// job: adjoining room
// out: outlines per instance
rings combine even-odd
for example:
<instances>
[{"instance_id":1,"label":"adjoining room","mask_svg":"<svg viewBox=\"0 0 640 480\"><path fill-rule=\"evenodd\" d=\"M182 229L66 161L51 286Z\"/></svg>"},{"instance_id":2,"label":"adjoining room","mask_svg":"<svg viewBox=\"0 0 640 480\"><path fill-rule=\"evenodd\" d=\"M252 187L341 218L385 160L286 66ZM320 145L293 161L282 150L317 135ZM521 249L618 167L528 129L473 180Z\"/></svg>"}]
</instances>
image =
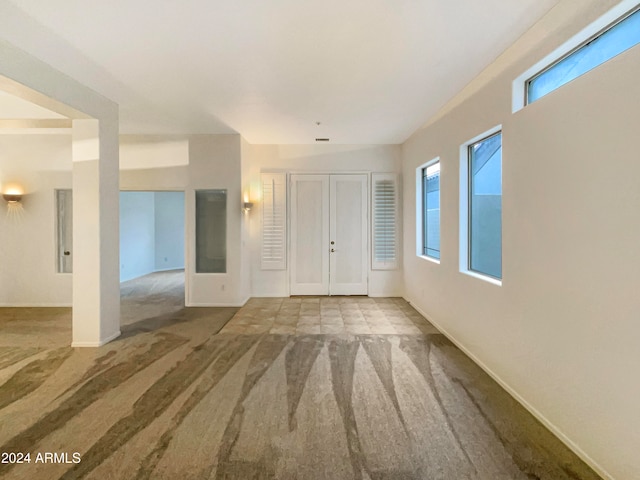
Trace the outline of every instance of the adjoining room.
<instances>
[{"instance_id":1,"label":"adjoining room","mask_svg":"<svg viewBox=\"0 0 640 480\"><path fill-rule=\"evenodd\" d=\"M120 271L121 293L121 326L184 307L185 285L185 215L184 192L178 191L120 191Z\"/></svg>"}]
</instances>

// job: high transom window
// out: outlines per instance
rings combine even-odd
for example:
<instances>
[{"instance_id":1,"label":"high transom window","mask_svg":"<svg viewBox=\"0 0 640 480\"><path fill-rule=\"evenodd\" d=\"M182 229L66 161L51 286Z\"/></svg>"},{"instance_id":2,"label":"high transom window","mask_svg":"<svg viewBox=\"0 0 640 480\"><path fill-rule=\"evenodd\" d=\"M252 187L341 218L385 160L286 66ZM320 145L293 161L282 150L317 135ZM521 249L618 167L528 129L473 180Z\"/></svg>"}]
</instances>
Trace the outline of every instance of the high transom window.
<instances>
[{"instance_id":1,"label":"high transom window","mask_svg":"<svg viewBox=\"0 0 640 480\"><path fill-rule=\"evenodd\" d=\"M526 96L525 100L526 104L531 103L600 65L612 58L640 43L640 8L636 8L607 26L575 48L562 56L548 66L537 73L525 82Z\"/></svg>"}]
</instances>

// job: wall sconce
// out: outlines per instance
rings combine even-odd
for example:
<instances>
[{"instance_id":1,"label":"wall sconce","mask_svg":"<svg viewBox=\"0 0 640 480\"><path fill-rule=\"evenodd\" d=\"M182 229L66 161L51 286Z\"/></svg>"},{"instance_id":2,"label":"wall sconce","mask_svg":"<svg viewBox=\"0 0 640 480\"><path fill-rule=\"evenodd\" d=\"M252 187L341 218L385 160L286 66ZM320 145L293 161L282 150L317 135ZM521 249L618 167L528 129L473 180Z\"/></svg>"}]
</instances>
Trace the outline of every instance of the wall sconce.
<instances>
[{"instance_id":1,"label":"wall sconce","mask_svg":"<svg viewBox=\"0 0 640 480\"><path fill-rule=\"evenodd\" d=\"M243 204L243 209L245 212L249 212L252 208L254 204L252 202L248 202L246 200Z\"/></svg>"},{"instance_id":2,"label":"wall sconce","mask_svg":"<svg viewBox=\"0 0 640 480\"><path fill-rule=\"evenodd\" d=\"M24 191L22 187L13 185L4 190L2 194L3 199L7 202L7 217L14 221L19 221L23 216L23 206L21 202L23 197Z\"/></svg>"},{"instance_id":3,"label":"wall sconce","mask_svg":"<svg viewBox=\"0 0 640 480\"><path fill-rule=\"evenodd\" d=\"M6 193L2 195L4 199L7 203L12 204L18 203L22 200L22 196L21 194L13 193Z\"/></svg>"}]
</instances>

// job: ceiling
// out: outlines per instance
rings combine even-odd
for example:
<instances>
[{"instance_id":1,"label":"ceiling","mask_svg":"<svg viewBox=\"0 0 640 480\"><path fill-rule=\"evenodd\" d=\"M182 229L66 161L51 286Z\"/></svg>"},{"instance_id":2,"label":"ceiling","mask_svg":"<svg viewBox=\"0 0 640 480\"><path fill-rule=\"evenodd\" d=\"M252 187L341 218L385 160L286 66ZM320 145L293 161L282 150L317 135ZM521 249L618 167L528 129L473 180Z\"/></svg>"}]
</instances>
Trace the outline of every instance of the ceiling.
<instances>
[{"instance_id":1,"label":"ceiling","mask_svg":"<svg viewBox=\"0 0 640 480\"><path fill-rule=\"evenodd\" d=\"M0 9L10 27L2 29L0 36L120 104L121 133L159 134L214 133L239 133L251 143L292 144L314 143L316 137L327 137L338 144L394 144L403 142L543 15L559 0L270 0L180 0L6 0Z\"/></svg>"}]
</instances>

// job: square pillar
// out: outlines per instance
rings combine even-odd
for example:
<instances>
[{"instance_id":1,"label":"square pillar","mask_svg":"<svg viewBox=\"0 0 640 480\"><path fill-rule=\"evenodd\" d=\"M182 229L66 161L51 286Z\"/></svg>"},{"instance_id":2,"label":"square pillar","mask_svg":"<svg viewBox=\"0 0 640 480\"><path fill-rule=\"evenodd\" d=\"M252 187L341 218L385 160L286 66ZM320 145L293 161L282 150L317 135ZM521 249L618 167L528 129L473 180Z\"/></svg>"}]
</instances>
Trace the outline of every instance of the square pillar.
<instances>
[{"instance_id":1,"label":"square pillar","mask_svg":"<svg viewBox=\"0 0 640 480\"><path fill-rule=\"evenodd\" d=\"M117 117L113 120L99 120L91 119L73 120L72 136L73 184L73 238L74 252L72 338L72 347L96 347L107 343L120 335L119 239L119 189L118 126Z\"/></svg>"}]
</instances>

